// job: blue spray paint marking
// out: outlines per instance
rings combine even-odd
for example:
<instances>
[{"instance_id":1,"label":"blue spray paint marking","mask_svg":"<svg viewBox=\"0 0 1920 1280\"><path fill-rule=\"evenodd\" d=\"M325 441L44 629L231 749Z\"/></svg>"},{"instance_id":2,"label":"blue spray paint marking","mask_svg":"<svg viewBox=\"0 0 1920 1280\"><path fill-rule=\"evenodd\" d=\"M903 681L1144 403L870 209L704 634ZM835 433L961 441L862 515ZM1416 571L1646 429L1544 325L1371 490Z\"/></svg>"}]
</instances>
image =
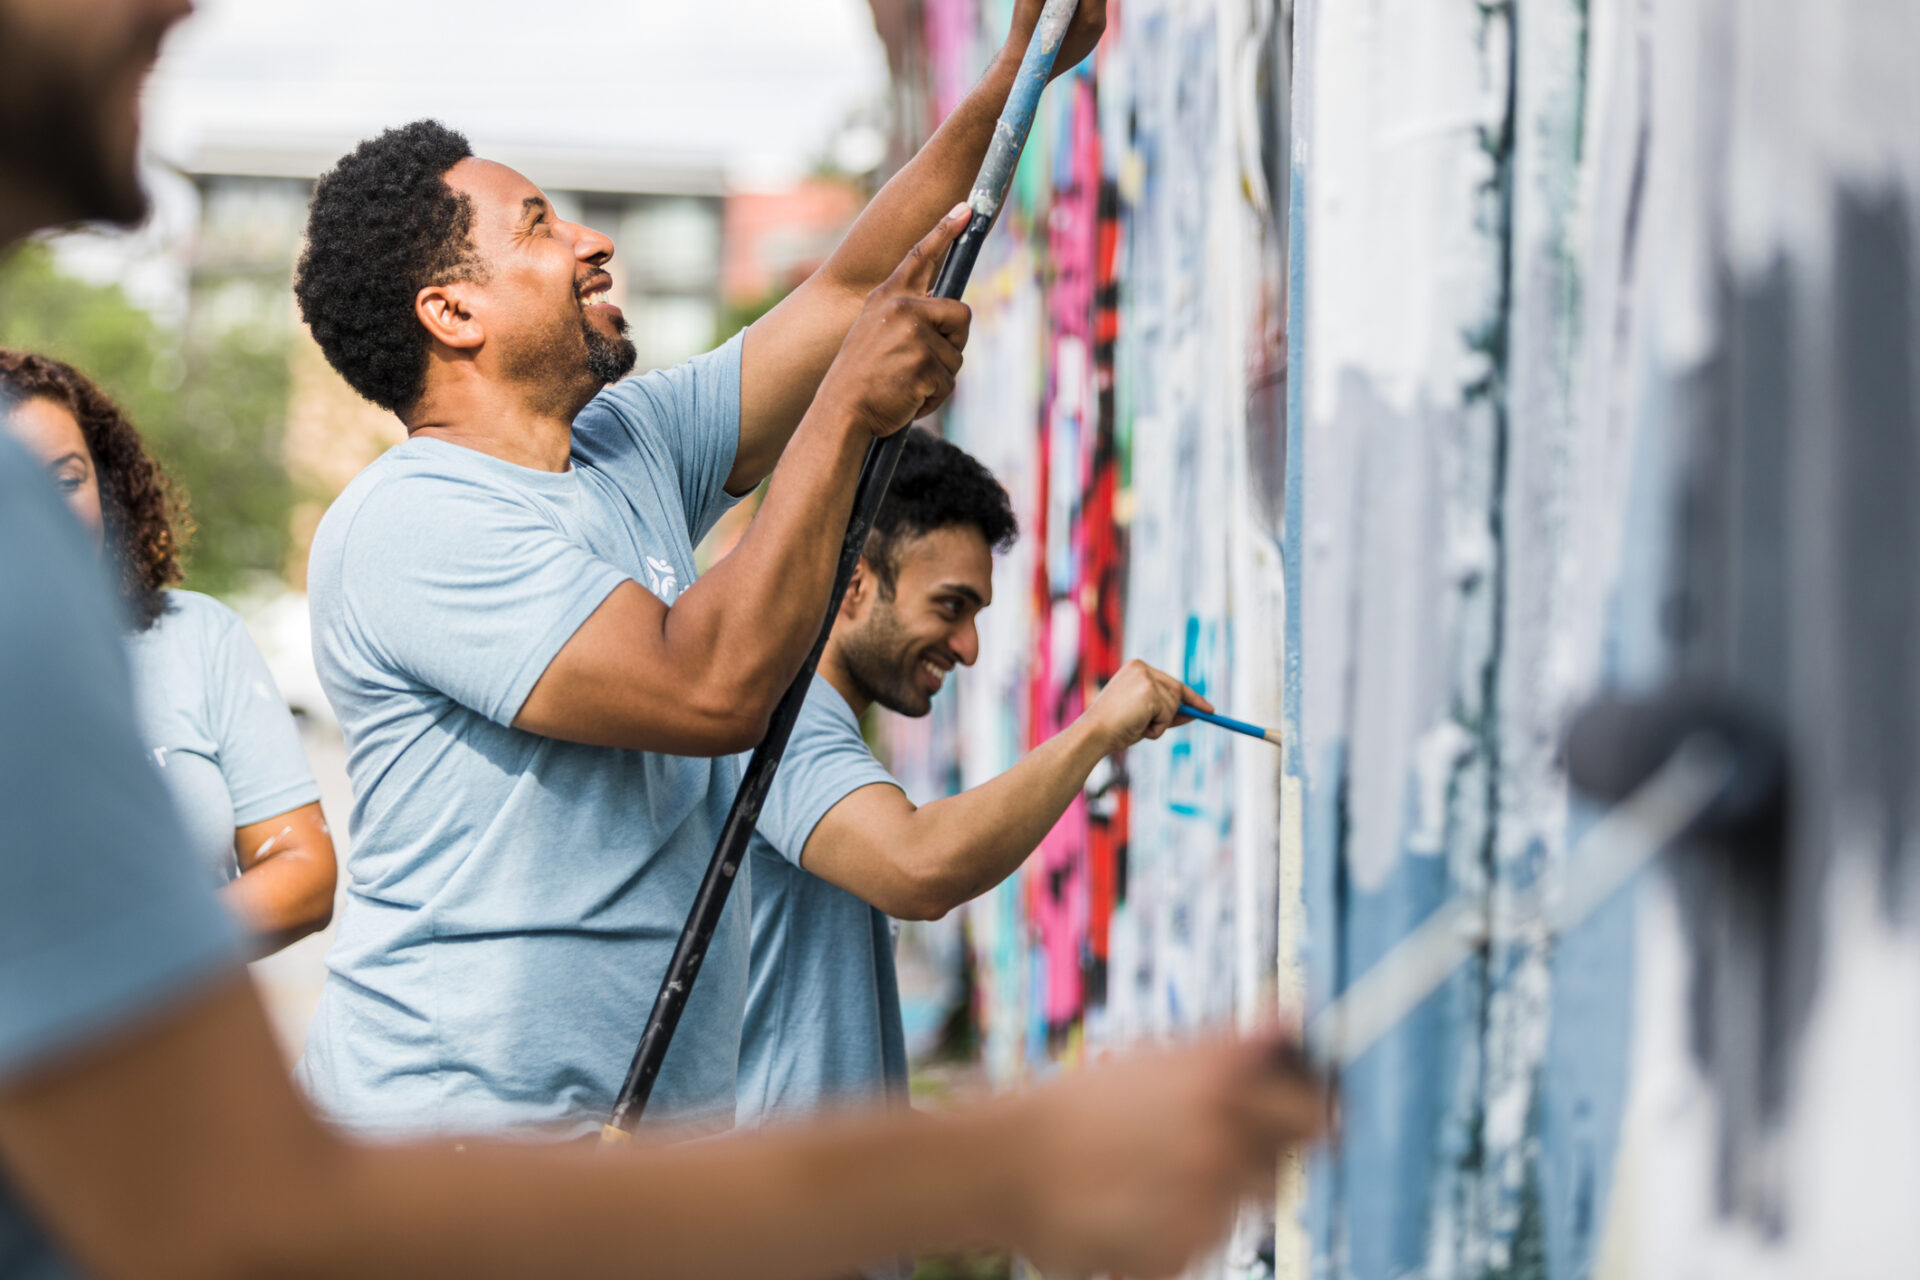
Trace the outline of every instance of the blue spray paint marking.
<instances>
[{"instance_id":1,"label":"blue spray paint marking","mask_svg":"<svg viewBox=\"0 0 1920 1280\"><path fill-rule=\"evenodd\" d=\"M1222 773L1217 767L1222 745L1217 739L1197 741L1190 735L1172 744L1170 767L1169 809L1184 817L1200 818L1219 806L1211 804L1210 790L1213 779ZM1189 615L1185 624L1181 669L1182 681L1205 698L1209 686L1208 673L1217 669L1221 630L1219 621Z\"/></svg>"}]
</instances>

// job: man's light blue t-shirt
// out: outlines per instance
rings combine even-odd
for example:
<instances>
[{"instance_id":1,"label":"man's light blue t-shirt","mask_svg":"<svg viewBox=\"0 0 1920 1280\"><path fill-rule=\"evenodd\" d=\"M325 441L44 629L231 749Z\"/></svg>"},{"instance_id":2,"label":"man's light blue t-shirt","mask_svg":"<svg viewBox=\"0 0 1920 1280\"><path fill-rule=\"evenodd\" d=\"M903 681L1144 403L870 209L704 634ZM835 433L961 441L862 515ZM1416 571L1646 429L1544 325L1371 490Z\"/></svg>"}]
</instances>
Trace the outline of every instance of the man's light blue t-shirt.
<instances>
[{"instance_id":1,"label":"man's light blue t-shirt","mask_svg":"<svg viewBox=\"0 0 1920 1280\"><path fill-rule=\"evenodd\" d=\"M110 604L98 563L42 472L0 426L0 664L0 1087L135 1019L148 1017L238 964L238 933L190 854L159 778L144 757L136 731L120 622ZM0 1280L58 1280L75 1274L21 1208L0 1174Z\"/></svg>"},{"instance_id":2,"label":"man's light blue t-shirt","mask_svg":"<svg viewBox=\"0 0 1920 1280\"><path fill-rule=\"evenodd\" d=\"M751 1126L799 1116L828 1105L888 1098L905 1103L907 1064L894 958L892 922L883 912L801 867L803 848L822 818L853 791L875 784L898 785L867 748L850 707L829 682L816 676L763 808L751 847L753 898L752 970L740 1072L739 1123Z\"/></svg>"},{"instance_id":3,"label":"man's light blue t-shirt","mask_svg":"<svg viewBox=\"0 0 1920 1280\"><path fill-rule=\"evenodd\" d=\"M739 338L687 365L626 380L599 395L575 420L572 467L561 474L530 470L452 443L420 437L397 446L365 470L332 506L316 534L308 575L317 666L345 734L354 798L347 894L323 992L297 1076L318 1105L340 1124L368 1134L525 1130L562 1138L592 1132L607 1116L739 780L739 763L580 745L515 730L510 724L552 658L617 585L632 578L670 604L695 576L694 543L731 504L723 489L739 442ZM747 885L740 884L722 921L658 1081L648 1118L704 1129L731 1124L749 951Z\"/></svg>"},{"instance_id":4,"label":"man's light blue t-shirt","mask_svg":"<svg viewBox=\"0 0 1920 1280\"><path fill-rule=\"evenodd\" d=\"M305 756L291 712L239 616L218 601L193 591L167 591L165 611L151 627L130 637L127 644L142 740L167 786L210 884L222 884L238 877L234 830L270 819L319 800L319 790Z\"/></svg>"}]
</instances>

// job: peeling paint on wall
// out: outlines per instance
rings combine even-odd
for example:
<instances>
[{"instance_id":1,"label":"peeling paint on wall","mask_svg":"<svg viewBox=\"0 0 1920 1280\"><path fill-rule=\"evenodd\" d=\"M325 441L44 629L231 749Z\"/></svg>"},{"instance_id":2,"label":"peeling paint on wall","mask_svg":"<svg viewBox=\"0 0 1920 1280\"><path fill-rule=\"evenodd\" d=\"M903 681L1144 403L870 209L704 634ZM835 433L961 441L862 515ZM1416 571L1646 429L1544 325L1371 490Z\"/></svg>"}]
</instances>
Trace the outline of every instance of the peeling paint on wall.
<instances>
[{"instance_id":1,"label":"peeling paint on wall","mask_svg":"<svg viewBox=\"0 0 1920 1280\"><path fill-rule=\"evenodd\" d=\"M1920 1251L1920 839L1920 577L1920 96L1910 69L1920 10L1904 0L1438 0L1127 0L1095 65L1049 92L1008 219L976 276L974 346L947 428L1010 484L1029 535L1005 561L982 652L921 754L952 753L957 781L981 782L1076 712L1123 655L1166 665L1242 716L1282 718L1283 753L1189 730L1101 775L1024 874L969 913L988 1059L1002 1078L1073 1062L1089 1047L1267 1013L1298 992L1322 1006L1452 894L1478 898L1492 923L1489 946L1347 1075L1342 1134L1309 1162L1300 1219L1242 1229L1224 1269L1332 1280L1908 1276ZM1796 772L1784 847L1731 860L1688 849L1560 938L1544 936L1530 904L1599 814L1568 791L1557 748L1567 716L1602 689L1652 690L1679 678L1727 692L1784 727ZM924 0L928 102L949 102L1005 27L1005 3Z\"/></svg>"},{"instance_id":2,"label":"peeling paint on wall","mask_svg":"<svg viewBox=\"0 0 1920 1280\"><path fill-rule=\"evenodd\" d=\"M1302 792L1311 993L1323 1003L1451 892L1482 898L1493 925L1480 965L1461 974L1354 1070L1345 1090L1346 1131L1311 1173L1314 1270L1330 1277L1911 1275L1919 1172L1912 1084L1920 1005L1890 1014L1886 992L1915 988L1913 856L1920 564L1920 261L1920 100L1902 54L1920 46L1920 10L1867 0L1807 8L1773 0L1370 0L1300 4L1296 90L1294 274L1305 300L1291 334L1297 381L1290 461L1297 673L1288 702ZM1650 689L1676 676L1731 693L1784 726L1798 765L1791 834L1776 862L1751 847L1733 861L1677 850L1667 871L1559 939L1539 937L1522 904L1597 816L1567 794L1556 745L1569 713L1603 687ZM1873 1115L1902 1135L1873 1151Z\"/></svg>"}]
</instances>

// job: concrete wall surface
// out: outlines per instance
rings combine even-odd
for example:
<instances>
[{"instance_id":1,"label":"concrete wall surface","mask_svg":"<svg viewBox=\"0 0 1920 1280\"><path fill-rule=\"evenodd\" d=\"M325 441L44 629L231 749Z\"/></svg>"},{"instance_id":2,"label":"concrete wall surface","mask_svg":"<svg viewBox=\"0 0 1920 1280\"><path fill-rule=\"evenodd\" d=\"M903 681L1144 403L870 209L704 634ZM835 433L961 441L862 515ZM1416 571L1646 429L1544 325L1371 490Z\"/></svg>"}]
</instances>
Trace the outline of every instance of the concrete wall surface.
<instances>
[{"instance_id":1,"label":"concrete wall surface","mask_svg":"<svg viewBox=\"0 0 1920 1280\"><path fill-rule=\"evenodd\" d=\"M1920 226L1920 6L1896 0L1125 0L1094 63L1049 90L1008 212L974 278L975 338L946 429L1009 483L1026 535L1001 566L980 662L925 724L897 735L895 763L941 787L981 782L1069 720L1125 656L1166 665L1237 716L1284 726L1285 750L1187 728L1104 771L1020 876L969 911L986 1055L1001 1077L1057 1069L1102 1046L1328 1003L1442 903L1463 894L1489 923L1487 945L1343 1078L1344 1127L1274 1224L1253 1220L1206 1273L1373 1279L1903 1277L1920 1269L1920 878L1915 872L1920 630ZM1709 695L1774 734L1790 760L1788 802L1773 829L1683 845L1573 928L1547 930L1538 903L1604 809L1569 789L1560 744L1575 711L1607 692L1673 703L1676 688ZM1006 0L924 0L894 12L896 99L929 128L972 83L1006 28Z\"/></svg>"},{"instance_id":2,"label":"concrete wall surface","mask_svg":"<svg viewBox=\"0 0 1920 1280\"><path fill-rule=\"evenodd\" d=\"M1913 861L1920 680L1915 677L1919 458L1920 100L1907 61L1920 43L1920 8L1900 0L1300 0L1296 24L1293 390L1287 559L1299 663L1287 694L1304 813L1309 972L1316 1001L1328 999L1450 894L1469 894L1492 922L1485 952L1349 1073L1342 1139L1310 1169L1312 1274L1331 1277L1894 1277L1919 1267L1920 936ZM1684 843L1633 890L1557 938L1545 933L1530 891L1555 874L1598 811L1570 795L1558 749L1569 716L1603 689L1671 698L1674 687L1709 692L1776 730L1792 760L1790 802L1779 837Z\"/></svg>"}]
</instances>

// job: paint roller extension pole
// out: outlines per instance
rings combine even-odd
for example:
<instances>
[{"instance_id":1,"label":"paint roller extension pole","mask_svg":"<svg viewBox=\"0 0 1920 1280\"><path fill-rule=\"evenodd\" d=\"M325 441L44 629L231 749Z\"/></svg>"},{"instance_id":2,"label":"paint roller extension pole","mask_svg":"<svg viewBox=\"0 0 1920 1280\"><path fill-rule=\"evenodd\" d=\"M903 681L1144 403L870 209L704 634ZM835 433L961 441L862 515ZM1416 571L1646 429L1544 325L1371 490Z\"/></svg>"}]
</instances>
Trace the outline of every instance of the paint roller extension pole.
<instances>
[{"instance_id":1,"label":"paint roller extension pole","mask_svg":"<svg viewBox=\"0 0 1920 1280\"><path fill-rule=\"evenodd\" d=\"M904 430L872 444L863 466L825 617L808 658L772 714L767 735L751 757L649 1016L612 1114L603 1129L603 1141L626 1141L641 1117L710 944L779 763L797 719L842 600L906 441ZM1046 0L968 203L972 214L967 227L951 246L932 293L955 300L963 293L982 243L998 214L1078 0Z\"/></svg>"}]
</instances>

